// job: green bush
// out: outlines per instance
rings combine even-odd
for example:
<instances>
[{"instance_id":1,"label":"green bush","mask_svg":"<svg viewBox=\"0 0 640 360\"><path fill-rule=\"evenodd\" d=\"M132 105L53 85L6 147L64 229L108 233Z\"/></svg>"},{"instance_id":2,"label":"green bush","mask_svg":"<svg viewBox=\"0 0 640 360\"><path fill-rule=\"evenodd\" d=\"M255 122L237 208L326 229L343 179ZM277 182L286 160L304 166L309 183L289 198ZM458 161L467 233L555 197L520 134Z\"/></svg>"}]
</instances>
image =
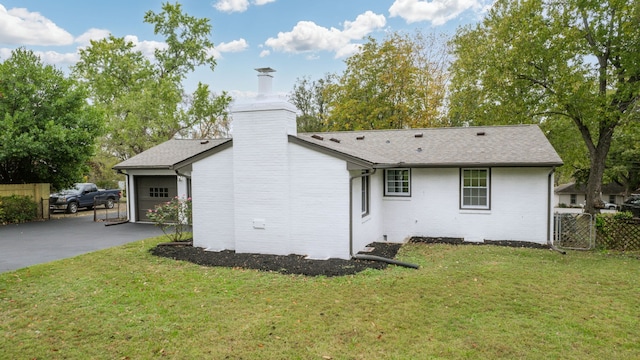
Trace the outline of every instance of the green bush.
<instances>
[{"instance_id":1,"label":"green bush","mask_svg":"<svg viewBox=\"0 0 640 360\"><path fill-rule=\"evenodd\" d=\"M96 186L101 189L116 189L118 188L118 184L117 181L113 180L100 180L95 182Z\"/></svg>"},{"instance_id":2,"label":"green bush","mask_svg":"<svg viewBox=\"0 0 640 360\"><path fill-rule=\"evenodd\" d=\"M0 223L20 223L34 220L37 216L37 203L27 196L11 195L12 196L0 197Z\"/></svg>"},{"instance_id":3,"label":"green bush","mask_svg":"<svg viewBox=\"0 0 640 360\"><path fill-rule=\"evenodd\" d=\"M597 231L596 237L599 248L609 250L619 250L621 251L640 250L640 225L633 222L633 214L630 212L618 212L614 214L600 214L596 215L596 220L595 224Z\"/></svg>"},{"instance_id":4,"label":"green bush","mask_svg":"<svg viewBox=\"0 0 640 360\"><path fill-rule=\"evenodd\" d=\"M156 226L159 226L163 232L170 240L175 242L182 241L186 241L191 240L186 238L185 234L192 222L192 199L190 198L182 199L176 196L171 200L158 206L153 210L149 209L147 214L148 218L154 222Z\"/></svg>"}]
</instances>

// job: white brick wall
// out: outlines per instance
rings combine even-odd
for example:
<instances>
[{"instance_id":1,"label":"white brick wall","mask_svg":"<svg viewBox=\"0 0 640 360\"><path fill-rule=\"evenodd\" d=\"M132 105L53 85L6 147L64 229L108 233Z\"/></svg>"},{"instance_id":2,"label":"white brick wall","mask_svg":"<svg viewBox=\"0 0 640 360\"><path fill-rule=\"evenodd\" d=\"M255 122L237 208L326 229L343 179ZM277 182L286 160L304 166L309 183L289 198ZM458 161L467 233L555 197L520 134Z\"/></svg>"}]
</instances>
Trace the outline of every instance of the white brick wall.
<instances>
[{"instance_id":1,"label":"white brick wall","mask_svg":"<svg viewBox=\"0 0 640 360\"><path fill-rule=\"evenodd\" d=\"M383 192L382 183L382 170L378 170L371 175L369 184L370 190L370 211L368 215L362 217L361 196L361 188L362 182L359 178L353 180L353 228L354 232L353 237L353 249L355 254L369 244L375 241L379 242L384 241L383 234L384 214L382 206L383 206L382 196ZM350 176L356 176L360 174L360 171L353 171Z\"/></svg>"},{"instance_id":2,"label":"white brick wall","mask_svg":"<svg viewBox=\"0 0 640 360\"><path fill-rule=\"evenodd\" d=\"M390 241L398 242L410 236L451 237L463 238L468 241L497 240L517 240L541 243L546 243L547 237L548 197L548 174L551 168L493 168L491 187L491 210L460 210L459 205L459 168L448 169L412 169L412 196L408 198L383 198L384 232Z\"/></svg>"},{"instance_id":3,"label":"white brick wall","mask_svg":"<svg viewBox=\"0 0 640 360\"><path fill-rule=\"evenodd\" d=\"M290 104L274 102L261 102L235 108L233 114L233 189L235 205L234 211L235 241L236 251L244 253L250 252L285 255L291 253L290 226L290 176L288 145L288 134L295 133L295 113Z\"/></svg>"},{"instance_id":4,"label":"white brick wall","mask_svg":"<svg viewBox=\"0 0 640 360\"><path fill-rule=\"evenodd\" d=\"M349 220L348 216L349 202L349 174L344 161L294 144L289 144L291 167L290 199L291 203L291 253L307 255L316 259L337 258L350 259L349 248Z\"/></svg>"},{"instance_id":5,"label":"white brick wall","mask_svg":"<svg viewBox=\"0 0 640 360\"><path fill-rule=\"evenodd\" d=\"M234 204L233 161L233 149L229 148L220 152L194 163L192 172L193 228L194 246L214 251L235 249Z\"/></svg>"}]
</instances>

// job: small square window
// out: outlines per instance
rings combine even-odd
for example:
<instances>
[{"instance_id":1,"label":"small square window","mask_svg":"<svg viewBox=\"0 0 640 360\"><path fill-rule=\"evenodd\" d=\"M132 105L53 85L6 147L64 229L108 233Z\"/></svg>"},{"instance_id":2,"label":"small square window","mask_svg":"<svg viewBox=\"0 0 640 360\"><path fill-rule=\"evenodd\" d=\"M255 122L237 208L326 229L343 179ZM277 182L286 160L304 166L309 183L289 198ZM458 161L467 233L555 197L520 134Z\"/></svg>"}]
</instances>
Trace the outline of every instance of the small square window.
<instances>
[{"instance_id":1,"label":"small square window","mask_svg":"<svg viewBox=\"0 0 640 360\"><path fill-rule=\"evenodd\" d=\"M165 198L169 197L169 189L167 188L152 187L150 188L149 189L149 197Z\"/></svg>"}]
</instances>

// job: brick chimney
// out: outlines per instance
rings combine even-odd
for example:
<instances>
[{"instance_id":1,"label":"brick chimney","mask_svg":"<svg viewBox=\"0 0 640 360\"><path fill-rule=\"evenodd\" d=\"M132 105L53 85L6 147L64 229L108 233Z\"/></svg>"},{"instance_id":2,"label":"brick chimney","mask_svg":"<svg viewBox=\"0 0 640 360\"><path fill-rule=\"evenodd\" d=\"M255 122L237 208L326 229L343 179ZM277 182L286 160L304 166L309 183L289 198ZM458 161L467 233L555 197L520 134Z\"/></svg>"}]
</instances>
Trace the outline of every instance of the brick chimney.
<instances>
[{"instance_id":1,"label":"brick chimney","mask_svg":"<svg viewBox=\"0 0 640 360\"><path fill-rule=\"evenodd\" d=\"M271 87L274 69L268 68L258 68L259 92L256 98L234 104L231 109L233 120L233 177L235 205L234 212L236 251L278 254L288 254L292 252L292 246L289 234L290 230L290 207L288 194L289 190L290 167L288 135L296 135L296 110L295 106L272 93Z\"/></svg>"}]
</instances>

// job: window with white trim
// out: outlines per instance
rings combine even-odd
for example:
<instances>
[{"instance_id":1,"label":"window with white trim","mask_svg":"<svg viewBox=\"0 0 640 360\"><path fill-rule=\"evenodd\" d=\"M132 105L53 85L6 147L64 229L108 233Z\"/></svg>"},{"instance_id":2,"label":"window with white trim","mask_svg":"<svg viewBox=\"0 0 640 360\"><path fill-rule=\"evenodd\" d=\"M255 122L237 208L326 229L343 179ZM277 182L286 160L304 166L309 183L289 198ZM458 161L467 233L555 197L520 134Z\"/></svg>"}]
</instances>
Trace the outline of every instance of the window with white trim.
<instances>
[{"instance_id":1,"label":"window with white trim","mask_svg":"<svg viewBox=\"0 0 640 360\"><path fill-rule=\"evenodd\" d=\"M461 169L461 208L466 209L490 209L490 169L484 168L474 168L472 169Z\"/></svg>"},{"instance_id":2,"label":"window with white trim","mask_svg":"<svg viewBox=\"0 0 640 360\"><path fill-rule=\"evenodd\" d=\"M361 214L363 218L369 214L370 190L369 183L370 185L370 176L366 175L361 177ZM361 174L368 174L368 170L363 170Z\"/></svg>"},{"instance_id":3,"label":"window with white trim","mask_svg":"<svg viewBox=\"0 0 640 360\"><path fill-rule=\"evenodd\" d=\"M385 188L384 195L387 196L411 196L410 189L410 169L385 169Z\"/></svg>"}]
</instances>

